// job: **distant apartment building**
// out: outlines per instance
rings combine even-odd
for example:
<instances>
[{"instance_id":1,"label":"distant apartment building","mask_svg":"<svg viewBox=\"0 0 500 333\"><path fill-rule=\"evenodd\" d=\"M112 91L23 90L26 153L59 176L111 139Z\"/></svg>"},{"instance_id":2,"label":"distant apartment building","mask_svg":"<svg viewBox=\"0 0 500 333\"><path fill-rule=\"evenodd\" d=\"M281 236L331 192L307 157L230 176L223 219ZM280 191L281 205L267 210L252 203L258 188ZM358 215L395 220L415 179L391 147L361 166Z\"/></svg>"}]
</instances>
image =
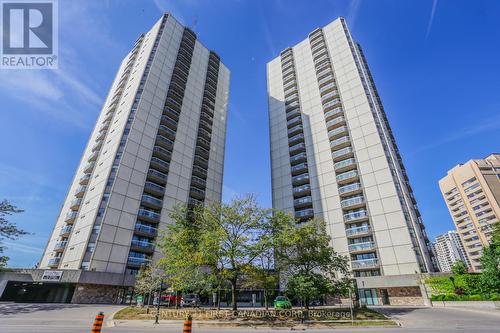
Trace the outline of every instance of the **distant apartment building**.
<instances>
[{"instance_id":1,"label":"distant apartment building","mask_svg":"<svg viewBox=\"0 0 500 333\"><path fill-rule=\"evenodd\" d=\"M155 244L159 231L172 222L169 214L176 204L200 205L221 200L229 83L230 73L217 54L201 44L193 31L183 26L172 15L164 14L150 30L139 37L121 64L83 154L38 268L60 270L69 279L68 270L81 272L71 274L80 276L82 271L102 273L102 278L92 278L93 283L112 284L117 281L101 281L109 273L121 282L116 276L135 275L140 267L160 258L161 254Z\"/></svg>"},{"instance_id":2,"label":"distant apartment building","mask_svg":"<svg viewBox=\"0 0 500 333\"><path fill-rule=\"evenodd\" d=\"M324 27L312 31L307 38L292 47L287 48L267 64L272 175L273 208L293 213L299 223L315 217L325 220L335 250L349 258L353 275L357 278L362 302L373 304L399 299L404 282L388 277L405 276L434 271L429 242L401 157L361 47L352 38L344 19L339 18ZM412 279L407 297L420 292Z\"/></svg>"},{"instance_id":3,"label":"distant apartment building","mask_svg":"<svg viewBox=\"0 0 500 333\"><path fill-rule=\"evenodd\" d=\"M468 258L461 240L459 234L455 231L448 231L447 233L437 236L436 240L433 244L436 256L437 261L441 272L450 272L452 267L456 261L463 261L468 268L470 268L470 264Z\"/></svg>"},{"instance_id":4,"label":"distant apartment building","mask_svg":"<svg viewBox=\"0 0 500 333\"><path fill-rule=\"evenodd\" d=\"M473 271L481 271L480 259L483 247L489 244L493 224L498 223L500 218L500 154L494 153L483 159L471 160L463 164L460 164L449 170L447 175L438 182L453 221L463 243Z\"/></svg>"}]
</instances>

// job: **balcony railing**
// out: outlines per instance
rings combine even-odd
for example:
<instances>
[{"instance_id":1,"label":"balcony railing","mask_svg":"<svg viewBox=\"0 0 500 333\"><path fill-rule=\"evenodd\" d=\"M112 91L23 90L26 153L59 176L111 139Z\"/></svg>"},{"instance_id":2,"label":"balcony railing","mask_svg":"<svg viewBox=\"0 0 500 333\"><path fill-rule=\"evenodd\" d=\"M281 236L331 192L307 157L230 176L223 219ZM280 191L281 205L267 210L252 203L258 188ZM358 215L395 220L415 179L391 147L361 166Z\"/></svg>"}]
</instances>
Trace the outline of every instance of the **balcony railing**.
<instances>
[{"instance_id":1,"label":"balcony railing","mask_svg":"<svg viewBox=\"0 0 500 333\"><path fill-rule=\"evenodd\" d=\"M148 181L146 181L145 184L144 190L158 195L163 195L165 191L165 187Z\"/></svg>"},{"instance_id":2,"label":"balcony railing","mask_svg":"<svg viewBox=\"0 0 500 333\"><path fill-rule=\"evenodd\" d=\"M60 263L61 257L56 257L54 258L50 258L48 261L48 266L49 266L53 267L58 265Z\"/></svg>"},{"instance_id":3,"label":"balcony railing","mask_svg":"<svg viewBox=\"0 0 500 333\"><path fill-rule=\"evenodd\" d=\"M347 167L354 166L356 165L356 162L354 158L348 158L350 159L343 160L334 164L334 169L337 171L341 169L343 169Z\"/></svg>"},{"instance_id":4,"label":"balcony railing","mask_svg":"<svg viewBox=\"0 0 500 333\"><path fill-rule=\"evenodd\" d=\"M288 135L291 135L303 130L303 126L300 124L292 128L288 129Z\"/></svg>"},{"instance_id":5,"label":"balcony railing","mask_svg":"<svg viewBox=\"0 0 500 333\"><path fill-rule=\"evenodd\" d=\"M157 207L161 208L162 206L163 201L162 200L152 196L145 194L144 195L143 193L141 202L146 205L150 206Z\"/></svg>"},{"instance_id":6,"label":"balcony railing","mask_svg":"<svg viewBox=\"0 0 500 333\"><path fill-rule=\"evenodd\" d=\"M172 149L174 142L171 140L161 135L157 135L156 138L156 143L167 149Z\"/></svg>"},{"instance_id":7,"label":"balcony railing","mask_svg":"<svg viewBox=\"0 0 500 333\"><path fill-rule=\"evenodd\" d=\"M350 228L346 229L346 234L348 237L351 236L356 236L360 235L367 234L371 231L371 229L369 225L365 225L357 227L353 228Z\"/></svg>"},{"instance_id":8,"label":"balcony railing","mask_svg":"<svg viewBox=\"0 0 500 333\"><path fill-rule=\"evenodd\" d=\"M148 177L155 179L156 181L160 181L164 184L167 180L168 175L167 174L153 169L149 169L148 172Z\"/></svg>"},{"instance_id":9,"label":"balcony railing","mask_svg":"<svg viewBox=\"0 0 500 333\"><path fill-rule=\"evenodd\" d=\"M328 132L328 135L330 139L334 139L338 136L342 134L346 134L348 130L347 126L342 126L337 128L336 128Z\"/></svg>"},{"instance_id":10,"label":"balcony railing","mask_svg":"<svg viewBox=\"0 0 500 333\"><path fill-rule=\"evenodd\" d=\"M327 128L331 129L330 128L339 124L345 122L345 118L344 116L340 116L331 120L326 123Z\"/></svg>"},{"instance_id":11,"label":"balcony railing","mask_svg":"<svg viewBox=\"0 0 500 333\"><path fill-rule=\"evenodd\" d=\"M336 85L333 81L332 83L327 84L321 87L320 89L320 93L322 93L330 89L332 89L336 87Z\"/></svg>"},{"instance_id":12,"label":"balcony railing","mask_svg":"<svg viewBox=\"0 0 500 333\"><path fill-rule=\"evenodd\" d=\"M172 154L171 151L159 146L154 146L153 149L153 154L155 154L160 157L168 160L170 159Z\"/></svg>"},{"instance_id":13,"label":"balcony railing","mask_svg":"<svg viewBox=\"0 0 500 333\"><path fill-rule=\"evenodd\" d=\"M70 204L70 209L74 210L78 210L81 204L82 200L82 199L77 198L77 199L72 200Z\"/></svg>"},{"instance_id":14,"label":"balcony railing","mask_svg":"<svg viewBox=\"0 0 500 333\"><path fill-rule=\"evenodd\" d=\"M135 231L141 232L146 234L155 235L157 234L157 228L155 228L151 226L145 225L139 223L135 225Z\"/></svg>"},{"instance_id":15,"label":"balcony railing","mask_svg":"<svg viewBox=\"0 0 500 333\"><path fill-rule=\"evenodd\" d=\"M84 169L84 173L91 173L95 165L95 162L90 162L92 163L87 164Z\"/></svg>"},{"instance_id":16,"label":"balcony railing","mask_svg":"<svg viewBox=\"0 0 500 333\"><path fill-rule=\"evenodd\" d=\"M362 188L360 183L352 183L354 184L349 184L341 187L340 186L338 190L340 194L348 193L351 192L361 190L361 188Z\"/></svg>"},{"instance_id":17,"label":"balcony railing","mask_svg":"<svg viewBox=\"0 0 500 333\"><path fill-rule=\"evenodd\" d=\"M90 180L91 176L90 174L84 174L81 178L80 176L79 183L81 185L87 185L89 180Z\"/></svg>"},{"instance_id":18,"label":"balcony railing","mask_svg":"<svg viewBox=\"0 0 500 333\"><path fill-rule=\"evenodd\" d=\"M364 243L359 243L349 244L348 247L350 252L367 251L374 250L375 248L375 243L373 242L362 242Z\"/></svg>"},{"instance_id":19,"label":"balcony railing","mask_svg":"<svg viewBox=\"0 0 500 333\"><path fill-rule=\"evenodd\" d=\"M132 247L146 251L151 252L154 250L154 244L150 242L145 241L133 240L132 239L131 245Z\"/></svg>"},{"instance_id":20,"label":"balcony railing","mask_svg":"<svg viewBox=\"0 0 500 333\"><path fill-rule=\"evenodd\" d=\"M360 269L378 267L379 265L379 263L377 258L371 258L373 259L355 260L351 261L351 265L353 269Z\"/></svg>"},{"instance_id":21,"label":"balcony railing","mask_svg":"<svg viewBox=\"0 0 500 333\"><path fill-rule=\"evenodd\" d=\"M291 147L289 147L289 152L291 153L295 153L300 151L304 151L306 147L305 143L299 143Z\"/></svg>"},{"instance_id":22,"label":"balcony railing","mask_svg":"<svg viewBox=\"0 0 500 333\"><path fill-rule=\"evenodd\" d=\"M312 197L310 196L305 196L307 197L302 197L294 200L294 206L298 207L310 204L311 202L312 204Z\"/></svg>"},{"instance_id":23,"label":"balcony railing","mask_svg":"<svg viewBox=\"0 0 500 333\"><path fill-rule=\"evenodd\" d=\"M292 182L294 185L298 185L303 184L309 181L309 177L308 173L307 173L296 176L292 177Z\"/></svg>"},{"instance_id":24,"label":"balcony railing","mask_svg":"<svg viewBox=\"0 0 500 333\"><path fill-rule=\"evenodd\" d=\"M293 188L293 193L296 194L300 194L309 193L311 189L311 188L310 184L307 184L299 186Z\"/></svg>"},{"instance_id":25,"label":"balcony railing","mask_svg":"<svg viewBox=\"0 0 500 333\"><path fill-rule=\"evenodd\" d=\"M336 147L350 142L350 138L349 136L345 136L338 139L336 139L330 142L330 146L331 148L335 148Z\"/></svg>"},{"instance_id":26,"label":"balcony railing","mask_svg":"<svg viewBox=\"0 0 500 333\"><path fill-rule=\"evenodd\" d=\"M306 218L314 216L314 212L312 208L307 208L309 209L300 210L295 212L295 217L298 218Z\"/></svg>"},{"instance_id":27,"label":"balcony railing","mask_svg":"<svg viewBox=\"0 0 500 333\"><path fill-rule=\"evenodd\" d=\"M293 108L295 109L290 109L287 113L287 119L289 119L296 116L300 115L301 113L299 108Z\"/></svg>"},{"instance_id":28,"label":"balcony railing","mask_svg":"<svg viewBox=\"0 0 500 333\"><path fill-rule=\"evenodd\" d=\"M205 196L205 191L197 188L195 187L191 187L190 190L190 194L194 197L199 199L203 199Z\"/></svg>"},{"instance_id":29,"label":"balcony railing","mask_svg":"<svg viewBox=\"0 0 500 333\"><path fill-rule=\"evenodd\" d=\"M130 257L129 255L127 263L130 265L138 266L147 265L151 262L151 260L146 258L134 257Z\"/></svg>"},{"instance_id":30,"label":"balcony railing","mask_svg":"<svg viewBox=\"0 0 500 333\"><path fill-rule=\"evenodd\" d=\"M201 178L196 176L192 176L191 180L192 184L199 187L204 188L206 187L206 180L205 180Z\"/></svg>"},{"instance_id":31,"label":"balcony railing","mask_svg":"<svg viewBox=\"0 0 500 333\"><path fill-rule=\"evenodd\" d=\"M159 169L163 171L167 171L169 168L169 163L161 159L156 157L152 157L151 160L151 165L154 167Z\"/></svg>"},{"instance_id":32,"label":"balcony railing","mask_svg":"<svg viewBox=\"0 0 500 333\"><path fill-rule=\"evenodd\" d=\"M348 147L332 152L332 155L333 159L336 159L346 155L349 154L353 153L353 148L351 147Z\"/></svg>"},{"instance_id":33,"label":"balcony railing","mask_svg":"<svg viewBox=\"0 0 500 333\"><path fill-rule=\"evenodd\" d=\"M193 174L195 174L199 176L206 177L207 175L207 170L199 166L195 165L193 167Z\"/></svg>"},{"instance_id":34,"label":"balcony railing","mask_svg":"<svg viewBox=\"0 0 500 333\"><path fill-rule=\"evenodd\" d=\"M67 225L62 228L61 227L60 234L58 235L62 236L66 236L70 234L72 229L72 226L71 225Z\"/></svg>"},{"instance_id":35,"label":"balcony railing","mask_svg":"<svg viewBox=\"0 0 500 333\"><path fill-rule=\"evenodd\" d=\"M289 144L294 144L296 142L305 140L304 139L304 135L305 134L302 133L298 134L288 139Z\"/></svg>"},{"instance_id":36,"label":"balcony railing","mask_svg":"<svg viewBox=\"0 0 500 333\"><path fill-rule=\"evenodd\" d=\"M138 217L147 219L153 221L158 222L160 219L160 214L157 213L149 210L144 209L140 208L138 212Z\"/></svg>"},{"instance_id":37,"label":"balcony railing","mask_svg":"<svg viewBox=\"0 0 500 333\"><path fill-rule=\"evenodd\" d=\"M298 116L287 121L287 126L290 127L301 123L302 119L299 114L299 116Z\"/></svg>"},{"instance_id":38,"label":"balcony railing","mask_svg":"<svg viewBox=\"0 0 500 333\"><path fill-rule=\"evenodd\" d=\"M307 163L302 163L292 166L291 170L292 174L295 174L303 172L308 170L308 166Z\"/></svg>"},{"instance_id":39,"label":"balcony railing","mask_svg":"<svg viewBox=\"0 0 500 333\"><path fill-rule=\"evenodd\" d=\"M68 222L73 222L77 215L77 212L76 211L72 211L67 213L65 218L65 222L70 223Z\"/></svg>"},{"instance_id":40,"label":"balcony railing","mask_svg":"<svg viewBox=\"0 0 500 333\"><path fill-rule=\"evenodd\" d=\"M169 136L171 139L175 138L175 134L176 134L175 130L172 129L164 125L160 125L159 128L159 132L163 135Z\"/></svg>"},{"instance_id":41,"label":"balcony railing","mask_svg":"<svg viewBox=\"0 0 500 333\"><path fill-rule=\"evenodd\" d=\"M333 75L328 75L322 78L323 79L318 80L318 84L320 85L329 81L333 81L334 79Z\"/></svg>"},{"instance_id":42,"label":"balcony railing","mask_svg":"<svg viewBox=\"0 0 500 333\"><path fill-rule=\"evenodd\" d=\"M83 196L86 190L87 186L86 185L82 185L78 187L75 192L75 196L78 198L84 197Z\"/></svg>"},{"instance_id":43,"label":"balcony railing","mask_svg":"<svg viewBox=\"0 0 500 333\"><path fill-rule=\"evenodd\" d=\"M360 211L355 211L344 214L344 220L347 221L351 221L360 219L368 217L368 214L366 210L358 210Z\"/></svg>"},{"instance_id":44,"label":"balcony railing","mask_svg":"<svg viewBox=\"0 0 500 333\"><path fill-rule=\"evenodd\" d=\"M345 208L348 207L359 205L364 203L364 197L362 196L358 196L356 197L350 198L342 200L341 201L341 207Z\"/></svg>"},{"instance_id":45,"label":"balcony railing","mask_svg":"<svg viewBox=\"0 0 500 333\"><path fill-rule=\"evenodd\" d=\"M292 163L299 162L305 160L307 156L305 152L301 152L301 153L294 155L290 157L290 162Z\"/></svg>"},{"instance_id":46,"label":"balcony railing","mask_svg":"<svg viewBox=\"0 0 500 333\"><path fill-rule=\"evenodd\" d=\"M65 246L66 248L67 242L68 241L59 241L61 242L57 242L54 247L54 251L60 251L64 250Z\"/></svg>"},{"instance_id":47,"label":"balcony railing","mask_svg":"<svg viewBox=\"0 0 500 333\"><path fill-rule=\"evenodd\" d=\"M321 100L324 102L330 98L338 95L338 91L336 90L334 90L327 93L322 96L321 95ZM335 99L328 102L331 102L340 103L340 99L336 98L338 99Z\"/></svg>"}]
</instances>

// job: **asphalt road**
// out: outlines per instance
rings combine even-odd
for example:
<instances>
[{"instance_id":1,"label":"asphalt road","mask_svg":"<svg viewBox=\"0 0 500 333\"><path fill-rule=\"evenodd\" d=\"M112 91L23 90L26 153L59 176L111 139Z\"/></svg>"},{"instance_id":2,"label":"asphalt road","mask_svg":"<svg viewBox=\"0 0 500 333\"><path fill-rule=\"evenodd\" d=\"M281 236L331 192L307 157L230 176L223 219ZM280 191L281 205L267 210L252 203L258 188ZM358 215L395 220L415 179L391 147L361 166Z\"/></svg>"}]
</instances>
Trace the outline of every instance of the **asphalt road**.
<instances>
[{"instance_id":1,"label":"asphalt road","mask_svg":"<svg viewBox=\"0 0 500 333\"><path fill-rule=\"evenodd\" d=\"M88 333L95 315L102 310L105 314L105 324L101 333L152 332L165 332L169 333L182 332L182 327L179 323L171 324L163 323L154 326L152 322L135 322L131 323L117 322L115 326L109 320L112 314L122 306L97 305L47 304L24 304L0 303L0 333L32 333L58 332L71 333ZM354 328L318 329L307 329L310 333L335 331L336 333L347 332L391 332L395 333L440 332L489 333L500 332L500 311L488 310L478 310L443 308L390 308L378 309L401 323L402 327L390 328ZM199 328L194 326L193 333L226 333L234 332L245 333L287 331L291 330L284 328L279 329L229 328Z\"/></svg>"}]
</instances>

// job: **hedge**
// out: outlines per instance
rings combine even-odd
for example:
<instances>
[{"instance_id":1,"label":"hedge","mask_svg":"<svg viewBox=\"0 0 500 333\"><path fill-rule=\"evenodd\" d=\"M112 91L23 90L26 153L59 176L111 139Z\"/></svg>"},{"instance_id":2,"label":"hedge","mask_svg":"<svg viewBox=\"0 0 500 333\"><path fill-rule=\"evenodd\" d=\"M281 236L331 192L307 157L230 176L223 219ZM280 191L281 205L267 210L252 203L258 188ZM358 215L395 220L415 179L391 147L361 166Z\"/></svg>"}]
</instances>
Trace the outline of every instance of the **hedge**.
<instances>
[{"instance_id":1,"label":"hedge","mask_svg":"<svg viewBox=\"0 0 500 333\"><path fill-rule=\"evenodd\" d=\"M432 301L500 301L500 294L494 293L492 294L478 294L466 295L446 294L432 295L431 298Z\"/></svg>"}]
</instances>

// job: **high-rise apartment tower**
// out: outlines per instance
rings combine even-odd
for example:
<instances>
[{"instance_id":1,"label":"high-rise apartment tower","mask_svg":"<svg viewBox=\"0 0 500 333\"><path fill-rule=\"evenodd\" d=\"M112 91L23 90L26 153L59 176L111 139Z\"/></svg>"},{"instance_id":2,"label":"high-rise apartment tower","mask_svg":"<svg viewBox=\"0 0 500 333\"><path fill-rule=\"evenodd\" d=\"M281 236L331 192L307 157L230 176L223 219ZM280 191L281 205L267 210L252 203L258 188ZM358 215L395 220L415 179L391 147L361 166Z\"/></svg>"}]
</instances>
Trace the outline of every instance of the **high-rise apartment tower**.
<instances>
[{"instance_id":1,"label":"high-rise apartment tower","mask_svg":"<svg viewBox=\"0 0 500 333\"><path fill-rule=\"evenodd\" d=\"M306 221L314 217L325 219L334 250L349 257L353 275L358 278L402 275L434 271L430 255L428 238L394 138L361 47L352 38L344 19L339 18L326 26L313 31L301 42L284 50L267 65L272 173L273 207L294 214L298 221ZM372 303L386 296L372 288L363 288L360 293L367 303Z\"/></svg>"},{"instance_id":2,"label":"high-rise apartment tower","mask_svg":"<svg viewBox=\"0 0 500 333\"><path fill-rule=\"evenodd\" d=\"M198 41L195 33L182 25L169 14L165 14L149 31L138 38L132 49L122 62L79 164L40 264L40 268L56 268L64 270L86 270L110 273L136 273L139 267L159 258L159 252L155 247L155 240L160 230L170 223L169 213L176 204L196 205L221 199L229 78L230 74L216 53L207 49Z\"/></svg>"},{"instance_id":3,"label":"high-rise apartment tower","mask_svg":"<svg viewBox=\"0 0 500 333\"><path fill-rule=\"evenodd\" d=\"M440 271L445 272L451 272L453 264L458 261L463 261L466 266L470 268L470 264L460 237L456 231L448 231L447 233L440 235L436 237L436 241L433 245L435 250L437 262L439 266Z\"/></svg>"},{"instance_id":4,"label":"high-rise apartment tower","mask_svg":"<svg viewBox=\"0 0 500 333\"><path fill-rule=\"evenodd\" d=\"M494 224L500 222L500 154L492 154L484 159L471 160L464 164L460 164L449 170L447 175L439 181L440 188L454 223L463 243L473 271L481 271L480 259L483 247L489 244Z\"/></svg>"}]
</instances>

